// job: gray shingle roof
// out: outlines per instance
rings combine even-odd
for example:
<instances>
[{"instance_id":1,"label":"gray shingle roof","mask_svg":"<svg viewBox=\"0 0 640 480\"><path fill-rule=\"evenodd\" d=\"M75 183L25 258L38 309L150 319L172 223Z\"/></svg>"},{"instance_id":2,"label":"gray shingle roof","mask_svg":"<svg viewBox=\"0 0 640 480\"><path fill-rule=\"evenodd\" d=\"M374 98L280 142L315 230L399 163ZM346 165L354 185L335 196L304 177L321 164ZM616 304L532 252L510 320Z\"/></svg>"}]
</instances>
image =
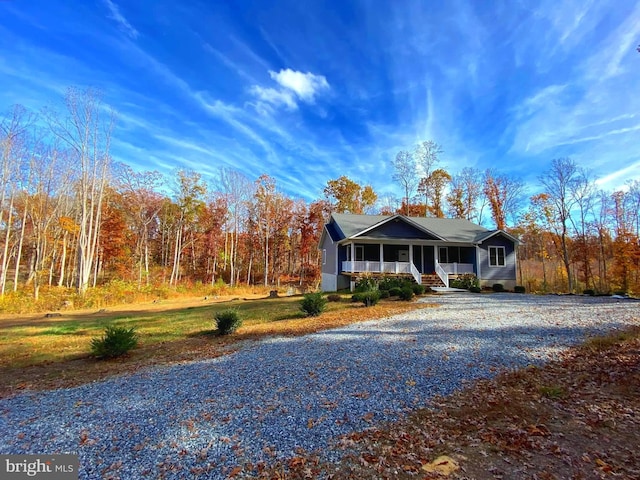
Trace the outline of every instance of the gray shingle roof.
<instances>
[{"instance_id":1,"label":"gray shingle roof","mask_svg":"<svg viewBox=\"0 0 640 480\"><path fill-rule=\"evenodd\" d=\"M422 217L416 217L369 215L338 214L334 213L332 216L336 224L338 232L342 232L346 238L352 237L377 224L395 217L403 218L425 230L433 233L445 239L450 242L467 243L478 243L494 234L496 231L489 230L464 219L453 219Z\"/></svg>"}]
</instances>

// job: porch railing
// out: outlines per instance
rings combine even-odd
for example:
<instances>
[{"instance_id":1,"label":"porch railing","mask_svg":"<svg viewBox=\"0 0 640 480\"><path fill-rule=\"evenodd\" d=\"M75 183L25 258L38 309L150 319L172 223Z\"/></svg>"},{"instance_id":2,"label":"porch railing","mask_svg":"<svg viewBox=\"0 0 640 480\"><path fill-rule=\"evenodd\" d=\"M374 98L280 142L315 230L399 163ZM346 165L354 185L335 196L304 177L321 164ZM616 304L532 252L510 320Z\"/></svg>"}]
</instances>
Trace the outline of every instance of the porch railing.
<instances>
[{"instance_id":1,"label":"porch railing","mask_svg":"<svg viewBox=\"0 0 640 480\"><path fill-rule=\"evenodd\" d=\"M463 274L474 273L474 265L470 263L440 263L440 264L444 271L448 274L452 274L456 275L459 274Z\"/></svg>"},{"instance_id":2,"label":"porch railing","mask_svg":"<svg viewBox=\"0 0 640 480\"><path fill-rule=\"evenodd\" d=\"M346 272L361 273L377 273L400 274L408 274L413 276L417 283L421 283L421 276L419 272L411 262L390 262L368 261L344 261L342 264L342 271Z\"/></svg>"}]
</instances>

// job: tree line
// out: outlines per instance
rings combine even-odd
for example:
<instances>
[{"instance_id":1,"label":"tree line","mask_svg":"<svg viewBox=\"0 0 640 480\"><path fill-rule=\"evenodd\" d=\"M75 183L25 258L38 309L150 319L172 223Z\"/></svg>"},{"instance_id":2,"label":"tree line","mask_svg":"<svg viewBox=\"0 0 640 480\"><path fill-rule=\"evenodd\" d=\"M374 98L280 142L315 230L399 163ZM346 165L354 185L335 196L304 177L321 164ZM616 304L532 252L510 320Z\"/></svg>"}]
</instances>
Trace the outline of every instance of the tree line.
<instances>
[{"instance_id":1,"label":"tree line","mask_svg":"<svg viewBox=\"0 0 640 480\"><path fill-rule=\"evenodd\" d=\"M194 170L176 170L168 177L156 171L140 171L112 161L110 151L116 115L101 102L100 91L72 88L65 95L63 113L48 108L36 114L17 104L0 119L1 162L0 221L0 294L26 288L37 299L41 286L76 288L81 294L91 287L121 279L141 286L153 284L176 286L198 282L207 283L316 286L320 276L319 238L330 212L394 214L462 218L482 224L491 223L524 239L520 251L520 282L531 290L568 291L582 289L640 291L640 258L639 237L640 183L636 181L620 192L599 192L588 172L569 159L555 159L550 170L540 177L540 192L526 201L523 182L493 170L482 171L467 167L455 175L437 167L443 150L435 141L424 141L410 150L401 150L392 162L394 178L405 197L380 199L370 185L362 185L345 176L327 182L323 198L310 202L291 198L278 190L276 180L265 173L252 180L236 170L222 167L209 182Z\"/></svg>"}]
</instances>

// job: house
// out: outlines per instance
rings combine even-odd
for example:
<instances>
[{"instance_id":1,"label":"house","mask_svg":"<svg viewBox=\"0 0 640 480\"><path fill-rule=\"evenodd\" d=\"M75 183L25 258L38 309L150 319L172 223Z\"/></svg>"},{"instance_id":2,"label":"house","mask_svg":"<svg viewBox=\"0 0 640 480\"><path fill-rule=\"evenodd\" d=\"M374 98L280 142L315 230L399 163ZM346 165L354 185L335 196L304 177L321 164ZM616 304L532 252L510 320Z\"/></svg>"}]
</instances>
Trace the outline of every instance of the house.
<instances>
[{"instance_id":1,"label":"house","mask_svg":"<svg viewBox=\"0 0 640 480\"><path fill-rule=\"evenodd\" d=\"M501 230L490 230L463 219L453 219L418 217L339 214L333 213L326 224L320 240L320 248L322 252L322 291L333 291L348 288L354 289L356 279L364 275L396 275L411 277L418 283L433 286L448 287L450 279L460 274L474 273L483 287L501 283L507 289L512 289L516 284L516 264L518 239Z\"/></svg>"}]
</instances>

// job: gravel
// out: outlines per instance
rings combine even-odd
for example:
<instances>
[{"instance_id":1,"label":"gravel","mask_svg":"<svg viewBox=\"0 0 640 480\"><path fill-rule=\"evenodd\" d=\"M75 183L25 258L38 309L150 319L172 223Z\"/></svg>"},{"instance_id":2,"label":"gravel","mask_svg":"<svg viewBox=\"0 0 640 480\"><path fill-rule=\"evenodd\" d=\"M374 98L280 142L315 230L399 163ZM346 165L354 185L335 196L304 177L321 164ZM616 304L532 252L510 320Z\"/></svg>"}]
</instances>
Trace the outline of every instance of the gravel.
<instances>
[{"instance_id":1,"label":"gravel","mask_svg":"<svg viewBox=\"0 0 640 480\"><path fill-rule=\"evenodd\" d=\"M27 393L0 401L0 454L37 454L72 453L80 455L80 478L226 478L233 467L249 462L256 464L294 455L301 450L320 452L325 459L337 458L338 450L328 448L340 435L372 426L377 422L396 418L409 410L427 405L431 396L448 394L472 379L493 377L502 369L543 363L557 357L559 352L589 336L640 323L640 303L631 300L572 296L542 296L507 294L473 295L467 293L427 297L425 301L438 303L440 308L429 308L296 338L273 338L247 345L244 349L224 357L175 366L153 368L134 374L63 390Z\"/></svg>"}]
</instances>

